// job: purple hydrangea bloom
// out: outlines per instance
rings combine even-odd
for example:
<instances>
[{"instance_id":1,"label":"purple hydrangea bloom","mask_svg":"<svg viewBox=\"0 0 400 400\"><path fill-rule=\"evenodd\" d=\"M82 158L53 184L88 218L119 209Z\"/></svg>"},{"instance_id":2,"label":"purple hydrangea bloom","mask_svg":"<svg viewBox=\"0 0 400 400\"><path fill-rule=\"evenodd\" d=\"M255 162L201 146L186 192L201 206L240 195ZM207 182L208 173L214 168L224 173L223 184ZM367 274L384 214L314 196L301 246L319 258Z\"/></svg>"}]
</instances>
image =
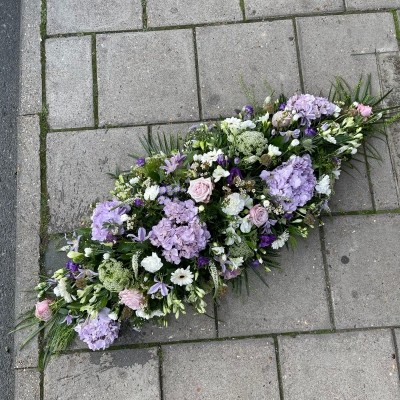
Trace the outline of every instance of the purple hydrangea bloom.
<instances>
[{"instance_id":1,"label":"purple hydrangea bloom","mask_svg":"<svg viewBox=\"0 0 400 400\"><path fill-rule=\"evenodd\" d=\"M103 242L110 242L114 240L116 236L124 233L124 230L122 226L123 222L121 218L122 215L130 211L130 207L127 205L123 205L117 201L107 201L102 203L97 204L92 216L92 240Z\"/></svg>"},{"instance_id":2,"label":"purple hydrangea bloom","mask_svg":"<svg viewBox=\"0 0 400 400\"><path fill-rule=\"evenodd\" d=\"M167 261L177 264L181 263L181 258L191 259L198 256L199 252L205 249L208 240L210 236L205 224L200 222L197 214L198 210L195 204L192 200L182 201L176 200L172 201L168 199L164 204L164 209L165 217L160 220L158 224L153 227L150 233L150 241L155 246L163 248L163 254Z\"/></svg>"},{"instance_id":3,"label":"purple hydrangea bloom","mask_svg":"<svg viewBox=\"0 0 400 400\"><path fill-rule=\"evenodd\" d=\"M261 248L270 246L277 238L275 235L271 234L267 235L262 235L260 236L260 240L259 245Z\"/></svg>"},{"instance_id":4,"label":"purple hydrangea bloom","mask_svg":"<svg viewBox=\"0 0 400 400\"><path fill-rule=\"evenodd\" d=\"M325 98L321 97L316 97L312 95L308 94L296 94L288 99L285 109L288 111L297 113L301 119L300 124L309 127L312 121L321 118L321 116L329 116L334 114L337 110L337 106L333 103L329 102L329 100Z\"/></svg>"},{"instance_id":5,"label":"purple hydrangea bloom","mask_svg":"<svg viewBox=\"0 0 400 400\"><path fill-rule=\"evenodd\" d=\"M288 161L271 171L263 170L260 176L265 182L269 189L270 193L283 208L287 212L294 212L297 208L302 206L308 202L313 196L314 189L317 182L313 170L310 156L307 154L301 157L299 156L292 156Z\"/></svg>"},{"instance_id":6,"label":"purple hydrangea bloom","mask_svg":"<svg viewBox=\"0 0 400 400\"><path fill-rule=\"evenodd\" d=\"M108 315L110 311L108 308L103 308L98 314L96 318L87 320L78 324L74 329L78 334L80 339L86 343L91 350L107 349L114 341L118 337L120 326L118 322L111 319Z\"/></svg>"}]
</instances>

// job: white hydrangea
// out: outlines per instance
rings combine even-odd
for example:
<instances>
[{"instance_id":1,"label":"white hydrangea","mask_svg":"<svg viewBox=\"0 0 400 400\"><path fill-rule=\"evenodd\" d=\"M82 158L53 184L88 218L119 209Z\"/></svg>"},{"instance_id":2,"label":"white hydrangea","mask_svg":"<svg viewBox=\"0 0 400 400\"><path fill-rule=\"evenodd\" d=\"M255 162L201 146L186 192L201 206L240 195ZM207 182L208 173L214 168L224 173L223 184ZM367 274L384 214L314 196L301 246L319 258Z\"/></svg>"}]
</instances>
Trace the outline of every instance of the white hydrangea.
<instances>
[{"instance_id":1,"label":"white hydrangea","mask_svg":"<svg viewBox=\"0 0 400 400\"><path fill-rule=\"evenodd\" d=\"M329 196L331 193L330 181L330 177L327 175L323 175L315 187L316 192L320 194L323 194Z\"/></svg>"}]
</instances>

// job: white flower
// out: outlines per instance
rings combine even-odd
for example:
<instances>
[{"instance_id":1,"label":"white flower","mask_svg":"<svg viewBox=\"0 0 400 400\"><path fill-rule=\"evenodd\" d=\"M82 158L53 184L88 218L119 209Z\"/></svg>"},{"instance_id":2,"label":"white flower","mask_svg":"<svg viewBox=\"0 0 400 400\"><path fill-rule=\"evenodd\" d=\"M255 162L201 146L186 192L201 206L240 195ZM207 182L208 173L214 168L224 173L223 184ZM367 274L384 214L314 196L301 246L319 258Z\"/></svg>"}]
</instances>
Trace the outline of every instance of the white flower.
<instances>
[{"instance_id":1,"label":"white flower","mask_svg":"<svg viewBox=\"0 0 400 400\"><path fill-rule=\"evenodd\" d=\"M164 316L165 315L161 310L157 310L153 311L149 314L147 313L142 309L138 309L137 311L136 309L136 315L141 318L148 320L154 317Z\"/></svg>"},{"instance_id":2,"label":"white flower","mask_svg":"<svg viewBox=\"0 0 400 400\"><path fill-rule=\"evenodd\" d=\"M133 186L134 185L139 182L139 178L137 177L133 178L132 177L129 181L129 184Z\"/></svg>"},{"instance_id":3,"label":"white flower","mask_svg":"<svg viewBox=\"0 0 400 400\"><path fill-rule=\"evenodd\" d=\"M115 321L118 320L118 316L117 313L113 312L112 312L108 314L108 316L110 319Z\"/></svg>"},{"instance_id":4,"label":"white flower","mask_svg":"<svg viewBox=\"0 0 400 400\"><path fill-rule=\"evenodd\" d=\"M238 257L234 258L229 258L229 260L233 269L237 269L242 265L244 261L243 257Z\"/></svg>"},{"instance_id":5,"label":"white flower","mask_svg":"<svg viewBox=\"0 0 400 400\"><path fill-rule=\"evenodd\" d=\"M225 251L224 247L220 246L214 246L213 248L212 246L212 251L213 251L215 255L221 255L225 253Z\"/></svg>"},{"instance_id":6,"label":"white flower","mask_svg":"<svg viewBox=\"0 0 400 400\"><path fill-rule=\"evenodd\" d=\"M335 178L335 179L339 179L341 171L339 170L333 170L332 172Z\"/></svg>"},{"instance_id":7,"label":"white flower","mask_svg":"<svg viewBox=\"0 0 400 400\"><path fill-rule=\"evenodd\" d=\"M92 253L94 251L90 248L86 248L84 249L85 257L89 257Z\"/></svg>"},{"instance_id":8,"label":"white flower","mask_svg":"<svg viewBox=\"0 0 400 400\"><path fill-rule=\"evenodd\" d=\"M65 278L60 279L58 282L57 286L53 289L54 293L57 297L63 297L64 299L67 303L71 303L74 299L74 297L68 292L67 287L67 278L63 277Z\"/></svg>"},{"instance_id":9,"label":"white flower","mask_svg":"<svg viewBox=\"0 0 400 400\"><path fill-rule=\"evenodd\" d=\"M257 126L250 120L247 120L240 123L240 129L242 130L253 129Z\"/></svg>"},{"instance_id":10,"label":"white flower","mask_svg":"<svg viewBox=\"0 0 400 400\"><path fill-rule=\"evenodd\" d=\"M244 160L245 163L248 164L252 164L256 162L260 159L258 156L254 155L252 156L246 157Z\"/></svg>"},{"instance_id":11,"label":"white flower","mask_svg":"<svg viewBox=\"0 0 400 400\"><path fill-rule=\"evenodd\" d=\"M251 230L253 224L251 222L249 218L249 215L248 215L242 219L240 227L240 231L244 233L249 233Z\"/></svg>"},{"instance_id":12,"label":"white flower","mask_svg":"<svg viewBox=\"0 0 400 400\"><path fill-rule=\"evenodd\" d=\"M240 125L242 122L243 121L237 118L233 117L232 118L228 118L224 120L221 124L222 129L227 128L231 130L236 131L240 128Z\"/></svg>"},{"instance_id":13,"label":"white flower","mask_svg":"<svg viewBox=\"0 0 400 400\"><path fill-rule=\"evenodd\" d=\"M153 273L157 272L163 265L162 261L161 260L154 251L151 256L145 257L141 262L142 267L147 271Z\"/></svg>"},{"instance_id":14,"label":"white flower","mask_svg":"<svg viewBox=\"0 0 400 400\"><path fill-rule=\"evenodd\" d=\"M223 155L223 153L221 149L215 150L214 148L214 150L209 152L202 155L200 155L200 159L194 161L201 161L203 164L206 163L210 165L212 165L212 163L217 161L219 155Z\"/></svg>"},{"instance_id":15,"label":"white flower","mask_svg":"<svg viewBox=\"0 0 400 400\"><path fill-rule=\"evenodd\" d=\"M180 286L192 284L194 276L192 272L190 271L190 267L185 268L187 269L179 268L171 274L171 282L175 284Z\"/></svg>"},{"instance_id":16,"label":"white flower","mask_svg":"<svg viewBox=\"0 0 400 400\"><path fill-rule=\"evenodd\" d=\"M122 215L121 215L120 219L123 223L124 222L128 221L130 217L129 216L128 214L124 214Z\"/></svg>"},{"instance_id":17,"label":"white flower","mask_svg":"<svg viewBox=\"0 0 400 400\"><path fill-rule=\"evenodd\" d=\"M229 172L225 170L219 165L218 165L216 169L215 169L213 173L214 181L217 182L222 178L225 177L229 176L230 174Z\"/></svg>"},{"instance_id":18,"label":"white flower","mask_svg":"<svg viewBox=\"0 0 400 400\"><path fill-rule=\"evenodd\" d=\"M243 196L238 193L235 193L228 195L226 199L225 200L225 206L221 208L223 212L228 215L237 215L244 209L246 202L247 198Z\"/></svg>"},{"instance_id":19,"label":"white flower","mask_svg":"<svg viewBox=\"0 0 400 400\"><path fill-rule=\"evenodd\" d=\"M288 231L284 231L271 245L271 247L276 250L284 246L284 245L287 241L289 239L289 235Z\"/></svg>"},{"instance_id":20,"label":"white flower","mask_svg":"<svg viewBox=\"0 0 400 400\"><path fill-rule=\"evenodd\" d=\"M159 186L157 185L154 185L147 187L144 194L144 199L147 200L155 200L157 196L159 193Z\"/></svg>"},{"instance_id":21,"label":"white flower","mask_svg":"<svg viewBox=\"0 0 400 400\"><path fill-rule=\"evenodd\" d=\"M265 106L271 103L271 97L269 96L267 96L264 101L263 105Z\"/></svg>"},{"instance_id":22,"label":"white flower","mask_svg":"<svg viewBox=\"0 0 400 400\"><path fill-rule=\"evenodd\" d=\"M268 144L268 154L270 157L279 156L282 154L278 147L270 144L269 146Z\"/></svg>"},{"instance_id":23,"label":"white flower","mask_svg":"<svg viewBox=\"0 0 400 400\"><path fill-rule=\"evenodd\" d=\"M290 147L295 147L299 145L300 143L301 142L297 139L293 139L291 143L290 142Z\"/></svg>"},{"instance_id":24,"label":"white flower","mask_svg":"<svg viewBox=\"0 0 400 400\"><path fill-rule=\"evenodd\" d=\"M336 139L328 133L323 133L322 135L325 140L331 143L336 144Z\"/></svg>"},{"instance_id":25,"label":"white flower","mask_svg":"<svg viewBox=\"0 0 400 400\"><path fill-rule=\"evenodd\" d=\"M266 114L260 117L257 121L258 122L268 122L270 116L268 112Z\"/></svg>"},{"instance_id":26,"label":"white flower","mask_svg":"<svg viewBox=\"0 0 400 400\"><path fill-rule=\"evenodd\" d=\"M104 253L103 256L104 261L105 260L109 260L110 258L110 253Z\"/></svg>"},{"instance_id":27,"label":"white flower","mask_svg":"<svg viewBox=\"0 0 400 400\"><path fill-rule=\"evenodd\" d=\"M329 196L331 193L330 181L330 177L327 175L323 175L315 187L315 191L316 189L317 193L324 194Z\"/></svg>"}]
</instances>

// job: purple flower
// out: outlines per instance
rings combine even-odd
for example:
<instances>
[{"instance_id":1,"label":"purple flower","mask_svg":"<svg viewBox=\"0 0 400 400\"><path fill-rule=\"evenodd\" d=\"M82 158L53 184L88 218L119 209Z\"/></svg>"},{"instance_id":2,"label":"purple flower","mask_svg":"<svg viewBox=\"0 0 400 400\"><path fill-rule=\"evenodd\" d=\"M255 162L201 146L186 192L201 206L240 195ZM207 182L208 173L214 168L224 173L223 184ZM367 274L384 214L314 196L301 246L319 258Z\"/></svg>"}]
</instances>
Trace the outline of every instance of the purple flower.
<instances>
[{"instance_id":1,"label":"purple flower","mask_svg":"<svg viewBox=\"0 0 400 400\"><path fill-rule=\"evenodd\" d=\"M172 289L172 286L167 285L162 282L159 281L157 277L155 277L154 280L157 283L153 285L152 285L148 291L148 294L153 294L159 291L161 292L162 296L167 296L168 294L168 289Z\"/></svg>"},{"instance_id":2,"label":"purple flower","mask_svg":"<svg viewBox=\"0 0 400 400\"><path fill-rule=\"evenodd\" d=\"M72 260L68 260L65 267L70 273L74 273L78 272L80 265L79 265L75 263Z\"/></svg>"},{"instance_id":3,"label":"purple flower","mask_svg":"<svg viewBox=\"0 0 400 400\"><path fill-rule=\"evenodd\" d=\"M223 154L219 154L217 159L217 163L220 165L224 167L226 167L228 163L228 161L225 155Z\"/></svg>"},{"instance_id":4,"label":"purple flower","mask_svg":"<svg viewBox=\"0 0 400 400\"><path fill-rule=\"evenodd\" d=\"M233 270L228 269L224 269L226 270L222 273L222 275L225 280L229 280L235 278L241 274L241 270L242 269L238 268Z\"/></svg>"},{"instance_id":5,"label":"purple flower","mask_svg":"<svg viewBox=\"0 0 400 400\"><path fill-rule=\"evenodd\" d=\"M241 180L243 177L241 170L237 167L233 167L229 172L230 172L230 174L227 178L227 181L228 185L232 185L235 177L238 176Z\"/></svg>"},{"instance_id":6,"label":"purple flower","mask_svg":"<svg viewBox=\"0 0 400 400\"><path fill-rule=\"evenodd\" d=\"M146 236L146 229L142 227L141 226L138 230L138 232L137 236L132 234L127 235L127 237L130 237L134 239L132 240L139 242L143 242L149 238L149 235Z\"/></svg>"},{"instance_id":7,"label":"purple flower","mask_svg":"<svg viewBox=\"0 0 400 400\"><path fill-rule=\"evenodd\" d=\"M122 218L120 217L130 211L130 206L121 204L117 201L107 201L102 203L97 204L92 217L92 240L103 242L111 242L115 239L117 235L122 235L124 232Z\"/></svg>"},{"instance_id":8,"label":"purple flower","mask_svg":"<svg viewBox=\"0 0 400 400\"><path fill-rule=\"evenodd\" d=\"M243 120L250 120L253 116L254 112L254 108L250 105L247 105L242 108Z\"/></svg>"},{"instance_id":9,"label":"purple flower","mask_svg":"<svg viewBox=\"0 0 400 400\"><path fill-rule=\"evenodd\" d=\"M284 111L286 107L286 103L282 103L280 104L278 109L281 111Z\"/></svg>"},{"instance_id":10,"label":"purple flower","mask_svg":"<svg viewBox=\"0 0 400 400\"><path fill-rule=\"evenodd\" d=\"M144 204L144 202L140 199L136 198L134 201L134 205L137 207L143 206Z\"/></svg>"},{"instance_id":11,"label":"purple flower","mask_svg":"<svg viewBox=\"0 0 400 400\"><path fill-rule=\"evenodd\" d=\"M235 157L234 160L234 164L237 165L239 164L241 160L240 159L239 157Z\"/></svg>"},{"instance_id":12,"label":"purple flower","mask_svg":"<svg viewBox=\"0 0 400 400\"><path fill-rule=\"evenodd\" d=\"M260 236L260 240L259 245L261 248L270 246L277 238L275 235L271 234L267 235L262 235Z\"/></svg>"},{"instance_id":13,"label":"purple flower","mask_svg":"<svg viewBox=\"0 0 400 400\"><path fill-rule=\"evenodd\" d=\"M197 261L197 265L200 267L204 267L205 265L209 264L210 260L210 258L203 256L199 256L201 257L198 257Z\"/></svg>"},{"instance_id":14,"label":"purple flower","mask_svg":"<svg viewBox=\"0 0 400 400\"><path fill-rule=\"evenodd\" d=\"M260 177L265 181L270 193L283 208L287 212L294 212L297 208L306 204L313 196L315 186L317 182L313 170L310 156L307 154L301 157L297 156L292 156L288 161L271 171L262 170Z\"/></svg>"},{"instance_id":15,"label":"purple flower","mask_svg":"<svg viewBox=\"0 0 400 400\"><path fill-rule=\"evenodd\" d=\"M78 317L74 316L73 316L69 314L67 314L67 315L61 323L67 323L65 324L70 325L72 324L74 319Z\"/></svg>"},{"instance_id":16,"label":"purple flower","mask_svg":"<svg viewBox=\"0 0 400 400\"><path fill-rule=\"evenodd\" d=\"M257 260L253 260L248 264L253 268L257 268L262 264Z\"/></svg>"},{"instance_id":17,"label":"purple flower","mask_svg":"<svg viewBox=\"0 0 400 400\"><path fill-rule=\"evenodd\" d=\"M193 132L197 130L198 129L200 125L199 124L195 124L189 127L189 132Z\"/></svg>"},{"instance_id":18,"label":"purple flower","mask_svg":"<svg viewBox=\"0 0 400 400\"><path fill-rule=\"evenodd\" d=\"M317 132L314 128L310 127L307 127L304 132L305 132L305 135L308 136L315 136Z\"/></svg>"},{"instance_id":19,"label":"purple flower","mask_svg":"<svg viewBox=\"0 0 400 400\"><path fill-rule=\"evenodd\" d=\"M80 339L86 343L91 350L107 349L114 341L118 337L120 326L119 322L112 320L108 315L111 309L103 308L98 314L97 318L89 319L78 324L74 329L78 334Z\"/></svg>"},{"instance_id":20,"label":"purple flower","mask_svg":"<svg viewBox=\"0 0 400 400\"><path fill-rule=\"evenodd\" d=\"M141 167L145 165L145 158L138 158L136 162L137 166Z\"/></svg>"},{"instance_id":21,"label":"purple flower","mask_svg":"<svg viewBox=\"0 0 400 400\"><path fill-rule=\"evenodd\" d=\"M164 161L165 165L160 167L161 169L165 170L167 175L175 171L182 163L186 156L179 153Z\"/></svg>"}]
</instances>

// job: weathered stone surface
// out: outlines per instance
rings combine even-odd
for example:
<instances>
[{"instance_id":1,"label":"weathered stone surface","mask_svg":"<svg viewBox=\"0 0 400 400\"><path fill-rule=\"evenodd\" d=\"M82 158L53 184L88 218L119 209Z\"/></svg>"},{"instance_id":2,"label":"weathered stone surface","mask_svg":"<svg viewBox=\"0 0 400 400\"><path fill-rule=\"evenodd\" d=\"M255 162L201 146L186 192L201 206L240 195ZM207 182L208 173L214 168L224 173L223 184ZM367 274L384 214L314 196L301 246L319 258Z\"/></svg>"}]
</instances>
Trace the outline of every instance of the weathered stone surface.
<instances>
[{"instance_id":1,"label":"weathered stone surface","mask_svg":"<svg viewBox=\"0 0 400 400\"><path fill-rule=\"evenodd\" d=\"M19 107L19 114L21 115L37 113L41 111L42 105L42 84L41 71L40 48L40 40L41 42L40 32L41 0L21 0L21 8L20 55L20 83L19 88L20 92Z\"/></svg>"},{"instance_id":2,"label":"weathered stone surface","mask_svg":"<svg viewBox=\"0 0 400 400\"><path fill-rule=\"evenodd\" d=\"M46 42L46 88L48 108L48 121L51 129L57 129L81 127L90 127L94 125L93 104L93 88L92 73L91 50L91 36L85 36L83 37L76 37L49 39Z\"/></svg>"},{"instance_id":3,"label":"weathered stone surface","mask_svg":"<svg viewBox=\"0 0 400 400\"><path fill-rule=\"evenodd\" d=\"M196 28L198 51L201 94L204 118L216 118L220 116L231 116L234 110L254 100L261 104L265 98L274 88L277 94L283 92L289 94L300 89L300 85L293 27L291 20L221 26ZM254 95L255 99L248 98L241 80Z\"/></svg>"},{"instance_id":4,"label":"weathered stone surface","mask_svg":"<svg viewBox=\"0 0 400 400\"><path fill-rule=\"evenodd\" d=\"M37 370L33 369L19 369L15 371L15 391L14 396L15 400L40 400L40 374ZM7 398L3 400L8 400Z\"/></svg>"},{"instance_id":5,"label":"weathered stone surface","mask_svg":"<svg viewBox=\"0 0 400 400\"><path fill-rule=\"evenodd\" d=\"M348 11L359 10L361 11L366 10L391 9L395 9L400 7L398 0L346 0L346 7Z\"/></svg>"},{"instance_id":6,"label":"weathered stone surface","mask_svg":"<svg viewBox=\"0 0 400 400\"><path fill-rule=\"evenodd\" d=\"M99 104L99 117L101 126L109 124L131 124L168 122L189 120L197 120L199 116L194 55L193 39L191 30L126 33L107 35L98 35L97 42Z\"/></svg>"},{"instance_id":7,"label":"weathered stone surface","mask_svg":"<svg viewBox=\"0 0 400 400\"><path fill-rule=\"evenodd\" d=\"M227 21L238 21L242 20L242 13L240 9L239 1L235 0L205 0L201 1L195 0L165 0L161 2L157 0L148 0L147 5L148 27L186 25L204 23L209 23Z\"/></svg>"},{"instance_id":8,"label":"weathered stone surface","mask_svg":"<svg viewBox=\"0 0 400 400\"><path fill-rule=\"evenodd\" d=\"M87 0L83 1L77 0L47 0L47 31L48 35L57 34L79 32L113 31L133 29L138 29L142 28L142 8L140 0Z\"/></svg>"},{"instance_id":9,"label":"weathered stone surface","mask_svg":"<svg viewBox=\"0 0 400 400\"><path fill-rule=\"evenodd\" d=\"M16 272L15 295L15 315L17 319L24 313L31 309L36 297L32 289L39 279L39 252L40 238L39 234L40 224L40 200L41 196L40 177L40 162L39 158L40 140L39 118L35 116L25 116L18 119L18 154L17 197L17 214L16 237L18 238L16 246ZM15 364L16 368L36 367L38 362L38 342L36 337L21 351L20 347L24 341L37 327L33 327L14 334L15 352Z\"/></svg>"},{"instance_id":10,"label":"weathered stone surface","mask_svg":"<svg viewBox=\"0 0 400 400\"><path fill-rule=\"evenodd\" d=\"M253 272L249 271L250 294L248 297L244 285L241 294L228 293L222 300L218 311L219 327L219 336L249 335L275 332L302 331L330 328L329 316L325 290L324 274L318 230L314 230L306 241L299 241L299 247L294 251L283 251L279 260L282 270L275 270L271 273L265 274L260 270L269 286L268 288Z\"/></svg>"},{"instance_id":11,"label":"weathered stone surface","mask_svg":"<svg viewBox=\"0 0 400 400\"><path fill-rule=\"evenodd\" d=\"M377 331L314 335L302 335L294 338L288 337L280 337L280 359L285 400L308 400L313 399L324 400L341 399L364 400L397 400L400 394L396 363L392 356L394 350L390 330L377 330Z\"/></svg>"},{"instance_id":12,"label":"weathered stone surface","mask_svg":"<svg viewBox=\"0 0 400 400\"><path fill-rule=\"evenodd\" d=\"M52 133L47 136L47 181L49 200L50 216L49 231L53 233L57 232L70 231L79 226L82 218L88 216L90 203L104 200L111 197L108 193L114 186L114 181L106 173L115 173L116 169L128 170L134 161L129 155L133 153L142 154L142 149L138 139L139 135L144 135L147 129L143 127L72 132L62 132Z\"/></svg>"},{"instance_id":13,"label":"weathered stone surface","mask_svg":"<svg viewBox=\"0 0 400 400\"><path fill-rule=\"evenodd\" d=\"M378 92L379 84L376 59L375 53L379 53L398 50L393 19L391 13L373 13L369 14L328 16L300 18L296 20L298 33L302 69L305 87L306 91L310 92L328 94L329 86L336 76L340 76L351 84L355 84L362 74L371 73L374 92Z\"/></svg>"},{"instance_id":14,"label":"weathered stone surface","mask_svg":"<svg viewBox=\"0 0 400 400\"><path fill-rule=\"evenodd\" d=\"M221 400L240 399L264 399L279 400L279 394L276 367L275 351L271 340L260 339L223 342L216 342L163 346L163 387L165 400L184 400L199 399L206 400L217 399Z\"/></svg>"},{"instance_id":15,"label":"weathered stone surface","mask_svg":"<svg viewBox=\"0 0 400 400\"><path fill-rule=\"evenodd\" d=\"M297 14L296 15L316 13L325 13L343 11L344 7L342 0L324 0L316 2L306 0L302 0L294 2L288 2L284 0L271 1L259 0L245 0L246 19L264 18Z\"/></svg>"},{"instance_id":16,"label":"weathered stone surface","mask_svg":"<svg viewBox=\"0 0 400 400\"><path fill-rule=\"evenodd\" d=\"M64 355L57 358L53 358L45 372L44 385L45 400L57 400L61 395L63 400L75 400L79 398L88 399L107 400L111 397L121 400L159 400L160 396L159 371L159 363L156 349L125 349L116 351L81 353Z\"/></svg>"},{"instance_id":17,"label":"weathered stone surface","mask_svg":"<svg viewBox=\"0 0 400 400\"><path fill-rule=\"evenodd\" d=\"M332 221L326 221L326 243L336 324L337 328L344 328L397 325L399 321L400 298L398 294L400 277L397 249L400 238L400 215L394 214L381 215L335 217Z\"/></svg>"}]
</instances>

